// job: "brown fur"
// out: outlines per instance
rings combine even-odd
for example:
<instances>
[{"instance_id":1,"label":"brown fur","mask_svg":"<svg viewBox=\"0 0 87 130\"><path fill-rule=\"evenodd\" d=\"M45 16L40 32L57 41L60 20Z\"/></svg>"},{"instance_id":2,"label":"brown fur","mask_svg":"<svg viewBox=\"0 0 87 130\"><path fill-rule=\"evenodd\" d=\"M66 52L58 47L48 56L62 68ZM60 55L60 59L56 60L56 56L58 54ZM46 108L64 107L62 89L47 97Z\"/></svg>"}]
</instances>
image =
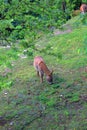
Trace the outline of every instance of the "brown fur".
<instances>
[{"instance_id":1,"label":"brown fur","mask_svg":"<svg viewBox=\"0 0 87 130\"><path fill-rule=\"evenodd\" d=\"M40 62L39 67L40 65L41 70L43 70L43 71L46 75L50 75L51 73L44 62Z\"/></svg>"},{"instance_id":2,"label":"brown fur","mask_svg":"<svg viewBox=\"0 0 87 130\"><path fill-rule=\"evenodd\" d=\"M86 4L82 4L80 7L81 14L82 13L83 13L87 12L87 5Z\"/></svg>"},{"instance_id":3,"label":"brown fur","mask_svg":"<svg viewBox=\"0 0 87 130\"><path fill-rule=\"evenodd\" d=\"M42 58L43 57L38 56L34 58L34 66L37 72L37 74L40 78L40 82L43 82L43 78L44 74L45 73L47 81L51 84L53 81L52 72L49 70L44 61Z\"/></svg>"}]
</instances>

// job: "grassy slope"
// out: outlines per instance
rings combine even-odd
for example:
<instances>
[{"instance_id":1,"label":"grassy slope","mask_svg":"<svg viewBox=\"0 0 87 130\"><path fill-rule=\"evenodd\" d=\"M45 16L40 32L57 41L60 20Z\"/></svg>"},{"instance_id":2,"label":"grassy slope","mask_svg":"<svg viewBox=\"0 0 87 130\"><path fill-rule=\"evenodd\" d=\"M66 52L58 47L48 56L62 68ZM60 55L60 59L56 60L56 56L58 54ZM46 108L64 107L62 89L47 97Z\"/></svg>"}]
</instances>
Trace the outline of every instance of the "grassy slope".
<instances>
[{"instance_id":1,"label":"grassy slope","mask_svg":"<svg viewBox=\"0 0 87 130\"><path fill-rule=\"evenodd\" d=\"M76 29L73 29L71 33L53 36L53 35L46 38L41 39L35 43L35 45L40 51L41 52L34 51L33 56L29 57L26 59L20 59L20 58L14 63L14 67L12 69L12 75L8 77L8 79L12 79L13 82L12 87L6 89L2 89L4 90L0 92L0 129L3 130L9 129L10 130L86 130L87 128L87 93L87 72L86 68L87 60L86 47L84 43L83 42L87 35L87 29L85 26L81 26ZM44 78L44 83L42 84L39 83L39 80L32 65L33 63L33 57L36 55L41 55L45 60L50 69L54 69L54 84L52 85L48 85ZM0 70L2 74L3 67L1 66ZM66 24L71 24L73 21L73 19L70 23L70 21Z\"/></svg>"}]
</instances>

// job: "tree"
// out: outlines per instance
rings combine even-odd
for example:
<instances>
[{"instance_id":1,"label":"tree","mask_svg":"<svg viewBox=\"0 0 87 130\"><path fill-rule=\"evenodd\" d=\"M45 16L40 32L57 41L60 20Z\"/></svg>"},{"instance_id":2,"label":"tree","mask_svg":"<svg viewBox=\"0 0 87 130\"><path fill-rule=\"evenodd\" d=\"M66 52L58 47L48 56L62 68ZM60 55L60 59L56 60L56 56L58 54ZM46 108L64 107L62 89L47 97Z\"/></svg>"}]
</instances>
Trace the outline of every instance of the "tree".
<instances>
[{"instance_id":1,"label":"tree","mask_svg":"<svg viewBox=\"0 0 87 130\"><path fill-rule=\"evenodd\" d=\"M0 29L1 34L1 38L14 41L14 40L23 39L23 41L27 37L29 41L28 43L29 45L31 41L32 43L34 39L38 38L38 33L42 31L44 32L52 30L52 28L57 28L59 27L66 22L67 18L68 15L69 17L71 13L73 8L73 2L71 6L71 4L69 0L49 0L4 0L6 1L0 0L0 17L1 15L0 24L1 28Z\"/></svg>"}]
</instances>

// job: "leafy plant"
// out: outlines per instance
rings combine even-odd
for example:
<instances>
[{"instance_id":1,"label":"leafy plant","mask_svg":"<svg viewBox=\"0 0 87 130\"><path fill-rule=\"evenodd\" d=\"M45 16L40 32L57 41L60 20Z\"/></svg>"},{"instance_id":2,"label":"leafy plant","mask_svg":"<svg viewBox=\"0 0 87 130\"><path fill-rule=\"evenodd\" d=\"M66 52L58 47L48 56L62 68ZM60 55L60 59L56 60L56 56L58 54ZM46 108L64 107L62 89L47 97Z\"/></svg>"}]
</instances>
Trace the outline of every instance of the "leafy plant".
<instances>
[{"instance_id":1,"label":"leafy plant","mask_svg":"<svg viewBox=\"0 0 87 130\"><path fill-rule=\"evenodd\" d=\"M6 75L6 77L5 77L1 75L0 76L0 90L2 90L4 88L8 88L12 86L13 84L13 80L8 80L8 75L10 74Z\"/></svg>"},{"instance_id":2,"label":"leafy plant","mask_svg":"<svg viewBox=\"0 0 87 130\"><path fill-rule=\"evenodd\" d=\"M46 103L47 107L53 107L56 103L56 98L54 97L50 98L49 99Z\"/></svg>"},{"instance_id":3,"label":"leafy plant","mask_svg":"<svg viewBox=\"0 0 87 130\"><path fill-rule=\"evenodd\" d=\"M79 96L76 92L75 94L73 94L72 98L69 100L72 102L78 102L79 100Z\"/></svg>"},{"instance_id":4,"label":"leafy plant","mask_svg":"<svg viewBox=\"0 0 87 130\"><path fill-rule=\"evenodd\" d=\"M21 0L21 4L20 5L20 0L15 1L15 0L10 1L12 2L6 1L1 1L0 9L1 13L0 12L1 20L0 24L1 28L0 27L1 34L1 38L4 40L8 41L8 43L13 42L20 39L20 40L24 40L26 41L22 41L23 46L25 47L32 43L33 45L33 41L37 39L40 32L51 32L55 29L52 28L57 28L59 27L66 22L68 16L71 15L73 7L73 2L71 2L67 0L65 1L66 3L66 8L65 10L61 8L61 7L63 3L61 0L57 1L57 0L52 1L46 0L48 1L36 1L38 0L31 1L25 0L27 1ZM28 39L28 41L25 40Z\"/></svg>"}]
</instances>

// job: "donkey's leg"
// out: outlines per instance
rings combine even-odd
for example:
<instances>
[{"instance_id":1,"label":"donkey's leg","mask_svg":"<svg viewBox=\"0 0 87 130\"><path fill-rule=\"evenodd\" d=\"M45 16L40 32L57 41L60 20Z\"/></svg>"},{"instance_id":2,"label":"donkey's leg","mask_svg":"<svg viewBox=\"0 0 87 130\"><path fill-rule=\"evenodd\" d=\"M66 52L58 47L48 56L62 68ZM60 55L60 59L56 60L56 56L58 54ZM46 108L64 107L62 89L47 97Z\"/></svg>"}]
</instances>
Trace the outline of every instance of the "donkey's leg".
<instances>
[{"instance_id":1,"label":"donkey's leg","mask_svg":"<svg viewBox=\"0 0 87 130\"><path fill-rule=\"evenodd\" d=\"M39 71L37 71L37 75L39 78Z\"/></svg>"},{"instance_id":2,"label":"donkey's leg","mask_svg":"<svg viewBox=\"0 0 87 130\"><path fill-rule=\"evenodd\" d=\"M44 74L43 72L39 72L40 80L41 84L43 82L43 78Z\"/></svg>"}]
</instances>

